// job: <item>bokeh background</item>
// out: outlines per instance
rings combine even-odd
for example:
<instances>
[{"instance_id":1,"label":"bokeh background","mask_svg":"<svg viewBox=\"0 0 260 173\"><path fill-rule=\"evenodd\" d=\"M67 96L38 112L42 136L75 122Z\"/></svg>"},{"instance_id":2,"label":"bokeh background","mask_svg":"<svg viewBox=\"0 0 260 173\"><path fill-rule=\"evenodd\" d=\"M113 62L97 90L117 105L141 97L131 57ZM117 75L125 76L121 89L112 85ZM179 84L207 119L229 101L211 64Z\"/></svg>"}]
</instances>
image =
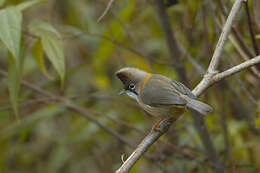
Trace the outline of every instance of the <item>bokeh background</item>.
<instances>
[{"instance_id":1,"label":"bokeh background","mask_svg":"<svg viewBox=\"0 0 260 173\"><path fill-rule=\"evenodd\" d=\"M8 72L8 51L0 41L0 67L2 72L0 79L0 173L26 173L31 172L44 173L48 172L79 173L110 173L115 171L126 157L134 150L131 146L136 146L145 136L158 119L153 118L141 110L134 101L127 97L117 95L122 86L114 74L119 69L126 66L137 67L150 72L159 73L174 79L178 79L173 63L173 58L169 51L156 9L156 4L148 0L118 0L113 3L109 11L101 20L97 21L108 4L109 0L49 0L40 4L34 5L23 12L22 38L25 49L25 56L22 73L22 79L28 82L21 84L18 100L19 113L18 119L12 108L8 92L8 82L4 72ZM259 104L260 90L259 73L260 65L244 71L216 84L205 92L200 99L213 107L214 111L204 118L213 144L218 156L229 172L260 172L260 154ZM167 11L174 35L181 53L180 59L184 63L187 76L193 88L199 83L208 65L221 31L226 14L231 8L234 1L224 0L211 1L205 0L180 0L178 2L167 0ZM130 173L147 172L157 173L166 172L212 172L212 165L199 136L189 112L187 112L148 152L148 158L141 158ZM35 19L47 22L59 32L65 59L66 68L64 84L62 85L58 75L45 53L44 58L45 73L32 54L32 48L37 40L37 36L30 32L30 25ZM246 11L243 5L240 11L234 28L241 40L232 32L225 46L220 66L220 71L251 58L256 54L250 36ZM253 28L258 46L260 46L260 4L258 0L248 1ZM1 0L1 9L24 2L20 0ZM32 87L38 87L39 91Z\"/></svg>"}]
</instances>

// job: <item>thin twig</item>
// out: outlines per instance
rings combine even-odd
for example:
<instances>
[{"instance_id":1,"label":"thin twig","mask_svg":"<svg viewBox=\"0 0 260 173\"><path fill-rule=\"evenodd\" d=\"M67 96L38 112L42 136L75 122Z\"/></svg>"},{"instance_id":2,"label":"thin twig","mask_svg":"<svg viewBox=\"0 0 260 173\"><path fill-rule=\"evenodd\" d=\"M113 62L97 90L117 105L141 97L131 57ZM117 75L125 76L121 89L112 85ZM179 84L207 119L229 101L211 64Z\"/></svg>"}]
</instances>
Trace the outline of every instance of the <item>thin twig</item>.
<instances>
[{"instance_id":1,"label":"thin twig","mask_svg":"<svg viewBox=\"0 0 260 173\"><path fill-rule=\"evenodd\" d=\"M252 58L255 56L253 52L252 52L247 44L243 39L240 32L238 30L235 26L232 26L232 32L242 48L249 57ZM226 17L228 17L228 12L226 7L224 3L222 3L222 0L217 0L219 6L223 15Z\"/></svg>"},{"instance_id":2,"label":"thin twig","mask_svg":"<svg viewBox=\"0 0 260 173\"><path fill-rule=\"evenodd\" d=\"M237 44L239 43L239 41L237 42L235 38L236 35L234 33L234 32L228 36L229 39L237 51L241 56L244 60L248 60L253 57L249 57L249 55L244 51L246 50L242 48L241 44ZM250 70L253 74L255 76L259 78L260 78L260 73L259 73L257 68L256 66L252 66L251 68L250 66ZM219 20L217 20L217 21L219 28L222 28L222 26ZM222 16L222 20L224 20L224 16Z\"/></svg>"},{"instance_id":3,"label":"thin twig","mask_svg":"<svg viewBox=\"0 0 260 173\"><path fill-rule=\"evenodd\" d=\"M241 81L240 77L235 75L235 78L236 80L239 85L239 86L244 92L253 105L258 106L258 102L254 97L249 91L248 89L247 91L247 89L244 82L242 81ZM250 114L249 116L251 116Z\"/></svg>"},{"instance_id":4,"label":"thin twig","mask_svg":"<svg viewBox=\"0 0 260 173\"><path fill-rule=\"evenodd\" d=\"M212 76L214 76L217 72L216 70L219 62L220 60L220 56L222 52L224 47L224 43L226 42L228 35L230 31L235 18L240 8L243 1L244 0L236 0L232 8L230 13L224 26L220 37L215 50L209 66L207 72L204 76L204 77L201 81L195 88L193 91L193 95L194 94L197 96L201 95L204 90L208 88L211 81Z\"/></svg>"},{"instance_id":5,"label":"thin twig","mask_svg":"<svg viewBox=\"0 0 260 173\"><path fill-rule=\"evenodd\" d=\"M192 65L199 73L201 75L203 75L205 72L204 68L194 59L195 58L191 56L187 50L183 47L181 43L177 42L178 47L183 54L184 54L187 59Z\"/></svg>"},{"instance_id":6,"label":"thin twig","mask_svg":"<svg viewBox=\"0 0 260 173\"><path fill-rule=\"evenodd\" d=\"M110 0L107 5L101 16L98 18L97 22L100 22L102 19L107 13L111 7L114 1L115 0Z\"/></svg>"},{"instance_id":7,"label":"thin twig","mask_svg":"<svg viewBox=\"0 0 260 173\"><path fill-rule=\"evenodd\" d=\"M229 39L234 46L235 48L244 60L248 60L251 58L247 56L249 55L246 55L244 51L240 46L235 40L232 34L230 34L229 37ZM258 78L260 78L260 73L256 66L252 66L251 68L250 66L250 72L251 70L252 74Z\"/></svg>"},{"instance_id":8,"label":"thin twig","mask_svg":"<svg viewBox=\"0 0 260 173\"><path fill-rule=\"evenodd\" d=\"M248 5L248 0L246 0L244 1L244 5L246 12L247 16L247 20L249 29L250 35L252 42L253 47L255 52L255 55L259 55L259 52L255 37L254 31L253 30L251 18Z\"/></svg>"},{"instance_id":9,"label":"thin twig","mask_svg":"<svg viewBox=\"0 0 260 173\"><path fill-rule=\"evenodd\" d=\"M217 74L213 76L211 80L213 80L209 83L215 82L214 83L218 81L222 80L232 75L241 71L250 67L259 63L260 63L260 56L258 56L242 63L231 68L227 70Z\"/></svg>"},{"instance_id":10,"label":"thin twig","mask_svg":"<svg viewBox=\"0 0 260 173\"><path fill-rule=\"evenodd\" d=\"M229 33L230 32L236 16L239 11L239 10L241 6L241 2L242 4L243 0L236 0L233 6L225 24L221 34L212 58L210 64L208 68L208 72L211 73L215 73L216 70L218 66L220 60L220 56L224 48L224 45L228 37L227 37Z\"/></svg>"},{"instance_id":11,"label":"thin twig","mask_svg":"<svg viewBox=\"0 0 260 173\"><path fill-rule=\"evenodd\" d=\"M171 125L174 121L174 119L167 119L160 123L159 128L163 130L155 130L157 131L152 130L143 140L137 147L135 150L122 165L115 173L128 173L128 172L132 167L140 158L151 145L158 140L160 136L167 132Z\"/></svg>"}]
</instances>

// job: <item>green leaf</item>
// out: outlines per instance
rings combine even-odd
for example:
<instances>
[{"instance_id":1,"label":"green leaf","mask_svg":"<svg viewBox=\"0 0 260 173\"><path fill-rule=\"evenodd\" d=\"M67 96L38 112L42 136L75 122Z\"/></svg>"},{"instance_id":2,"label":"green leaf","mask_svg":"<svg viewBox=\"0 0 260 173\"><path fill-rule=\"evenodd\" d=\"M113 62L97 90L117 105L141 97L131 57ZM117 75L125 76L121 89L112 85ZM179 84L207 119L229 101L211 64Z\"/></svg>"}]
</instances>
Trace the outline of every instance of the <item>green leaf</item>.
<instances>
[{"instance_id":1,"label":"green leaf","mask_svg":"<svg viewBox=\"0 0 260 173\"><path fill-rule=\"evenodd\" d=\"M65 61L63 49L61 41L58 38L48 34L46 34L41 37L42 45L44 50L47 55L47 56L53 65L54 67L57 71L61 79L62 84L63 84L65 76Z\"/></svg>"},{"instance_id":2,"label":"green leaf","mask_svg":"<svg viewBox=\"0 0 260 173\"><path fill-rule=\"evenodd\" d=\"M17 6L18 9L22 11L23 10L25 10L31 7L32 6L45 1L47 0L34 0L32 1L28 1L21 3L18 5Z\"/></svg>"},{"instance_id":3,"label":"green leaf","mask_svg":"<svg viewBox=\"0 0 260 173\"><path fill-rule=\"evenodd\" d=\"M8 77L8 88L10 97L10 101L14 110L16 116L18 119L18 113L17 102L19 89L21 74L21 64L22 60L20 60L20 49L21 35L22 15L21 11L18 8L14 7L9 7L2 10L0 10L0 39L4 44L10 52L8 60L9 60Z\"/></svg>"},{"instance_id":4,"label":"green leaf","mask_svg":"<svg viewBox=\"0 0 260 173\"><path fill-rule=\"evenodd\" d=\"M45 53L59 75L61 79L62 84L64 83L65 73L65 61L63 48L62 43L60 39L61 38L59 33L53 26L48 23L44 21L33 21L29 26L29 30L34 34L40 37L42 46Z\"/></svg>"},{"instance_id":5,"label":"green leaf","mask_svg":"<svg viewBox=\"0 0 260 173\"><path fill-rule=\"evenodd\" d=\"M39 67L42 72L47 78L51 79L51 77L47 71L45 65L44 57L43 54L43 50L42 46L41 41L40 39L37 39L34 44L32 48L32 55L36 61Z\"/></svg>"},{"instance_id":6,"label":"green leaf","mask_svg":"<svg viewBox=\"0 0 260 173\"><path fill-rule=\"evenodd\" d=\"M21 29L22 23L22 14L20 10L19 10L15 7L9 7L3 10L0 10L0 39L4 44L7 48L12 54L16 62L18 60L20 52Z\"/></svg>"},{"instance_id":7,"label":"green leaf","mask_svg":"<svg viewBox=\"0 0 260 173\"><path fill-rule=\"evenodd\" d=\"M35 20L29 25L29 28L30 32L37 36L41 37L45 35L46 34L50 34L51 36L51 34L59 38L61 38L60 34L59 33L52 25L47 22L43 21Z\"/></svg>"},{"instance_id":8,"label":"green leaf","mask_svg":"<svg viewBox=\"0 0 260 173\"><path fill-rule=\"evenodd\" d=\"M259 34L255 36L256 39L260 39L260 34Z\"/></svg>"},{"instance_id":9,"label":"green leaf","mask_svg":"<svg viewBox=\"0 0 260 173\"><path fill-rule=\"evenodd\" d=\"M11 54L9 54L8 61L9 59L8 77L8 87L10 99L11 104L17 119L19 119L18 111L18 107L17 102L20 85L21 73L20 68L18 62L21 62L19 61L15 61L15 60Z\"/></svg>"}]
</instances>

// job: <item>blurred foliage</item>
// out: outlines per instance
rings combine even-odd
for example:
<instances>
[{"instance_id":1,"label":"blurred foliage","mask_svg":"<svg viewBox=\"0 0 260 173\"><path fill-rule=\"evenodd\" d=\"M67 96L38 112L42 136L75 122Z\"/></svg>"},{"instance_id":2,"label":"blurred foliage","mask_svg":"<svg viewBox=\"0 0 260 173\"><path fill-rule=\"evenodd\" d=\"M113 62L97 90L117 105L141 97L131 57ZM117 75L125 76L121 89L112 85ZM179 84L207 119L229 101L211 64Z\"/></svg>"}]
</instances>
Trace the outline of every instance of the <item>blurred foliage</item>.
<instances>
[{"instance_id":1,"label":"blurred foliage","mask_svg":"<svg viewBox=\"0 0 260 173\"><path fill-rule=\"evenodd\" d=\"M114 171L121 163L121 154L127 155L133 150L78 112L69 108L67 104L75 104L86 109L88 114L92 115L96 120L125 137L129 142L137 145L158 119L150 117L139 108L134 101L127 97L116 95L122 86L120 82L114 75L115 71L126 66L134 66L150 72L158 73L177 79L153 3L146 0L118 0L113 3L112 7L100 22L96 22L104 10L109 0L44 0L25 1L21 0L0 0L0 73L0 173L57 172L74 172L109 173ZM218 83L207 91L201 99L214 107L214 111L205 118L216 150L226 166L229 172L260 172L260 137L260 84L259 79L251 70L247 70ZM200 81L202 76L193 61L200 65L200 69L206 69L220 34L223 15L217 1L197 0L180 0L178 1L165 1L168 5L167 9L175 36L185 53L181 57L185 64L188 77L193 87ZM198 134L194 127L188 111L181 120L162 138L162 142L158 142L147 152L154 157L154 161L143 158L132 168L131 173L146 172L163 172L156 163L161 163L165 169L171 172L211 172L209 160L206 156ZM243 61L242 56L233 43L228 41L225 46L225 51L222 56L221 71ZM242 39L253 52L245 11L242 7L235 26L241 34ZM260 42L259 38L260 30L255 23L253 9L260 10L249 1L249 5L258 46ZM44 91L51 93L51 98L29 87L25 83L21 84L21 79L28 81L30 85L39 87ZM234 1L221 0L228 10ZM66 99L65 103L55 97L60 95ZM187 57L187 52L192 60ZM8 77L3 72L8 72ZM169 146L177 147L177 150ZM194 156L190 157L182 153Z\"/></svg>"}]
</instances>

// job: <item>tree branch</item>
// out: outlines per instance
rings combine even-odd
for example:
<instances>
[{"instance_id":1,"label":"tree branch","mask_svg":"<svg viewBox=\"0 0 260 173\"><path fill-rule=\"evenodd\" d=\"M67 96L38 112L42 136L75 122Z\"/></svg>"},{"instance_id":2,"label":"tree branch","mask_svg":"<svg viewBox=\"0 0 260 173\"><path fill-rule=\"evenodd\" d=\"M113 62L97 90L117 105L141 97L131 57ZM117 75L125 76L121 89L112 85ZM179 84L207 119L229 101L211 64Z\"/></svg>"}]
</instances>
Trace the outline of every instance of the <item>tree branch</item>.
<instances>
[{"instance_id":1,"label":"tree branch","mask_svg":"<svg viewBox=\"0 0 260 173\"><path fill-rule=\"evenodd\" d=\"M102 19L107 13L111 7L114 1L115 0L110 0L107 5L101 16L98 18L97 22L100 22Z\"/></svg>"},{"instance_id":2,"label":"tree branch","mask_svg":"<svg viewBox=\"0 0 260 173\"><path fill-rule=\"evenodd\" d=\"M208 73L215 73L215 71L217 68L220 60L220 56L223 50L224 46L225 43L228 37L227 37L230 32L231 29L234 22L234 20L240 8L242 3L245 0L236 0L233 6L225 24L219 39L215 50L209 66L208 69Z\"/></svg>"},{"instance_id":3,"label":"tree branch","mask_svg":"<svg viewBox=\"0 0 260 173\"><path fill-rule=\"evenodd\" d=\"M227 37L230 32L232 25L234 22L234 20L244 0L236 0L232 8L230 13L224 26L220 37L215 50L209 66L207 71L202 80L193 90L193 94L197 96L201 95L203 91L207 89L209 87L211 80L210 80L217 72L216 70L219 62L220 60L220 56L223 50L224 46L225 43L228 37Z\"/></svg>"},{"instance_id":4,"label":"tree branch","mask_svg":"<svg viewBox=\"0 0 260 173\"><path fill-rule=\"evenodd\" d=\"M170 119L166 119L161 122L158 127L159 129L163 129L161 130L152 130L143 140L137 147L134 151L122 165L115 173L127 173L140 158L152 144L158 140L160 136L167 132L170 127L175 120L171 118Z\"/></svg>"},{"instance_id":5,"label":"tree branch","mask_svg":"<svg viewBox=\"0 0 260 173\"><path fill-rule=\"evenodd\" d=\"M255 56L253 52L251 51L249 47L242 38L242 35L241 34L235 26L232 26L232 32L242 48L247 55L248 56L251 58ZM223 4L221 0L217 0L219 6L223 15L226 17L228 17L228 12L226 8L225 4Z\"/></svg>"},{"instance_id":6,"label":"tree branch","mask_svg":"<svg viewBox=\"0 0 260 173\"><path fill-rule=\"evenodd\" d=\"M219 81L230 76L243 70L259 63L260 63L260 56L258 56L256 57L244 62L229 69L220 73L218 73L214 76L213 76L212 80L214 83Z\"/></svg>"}]
</instances>

